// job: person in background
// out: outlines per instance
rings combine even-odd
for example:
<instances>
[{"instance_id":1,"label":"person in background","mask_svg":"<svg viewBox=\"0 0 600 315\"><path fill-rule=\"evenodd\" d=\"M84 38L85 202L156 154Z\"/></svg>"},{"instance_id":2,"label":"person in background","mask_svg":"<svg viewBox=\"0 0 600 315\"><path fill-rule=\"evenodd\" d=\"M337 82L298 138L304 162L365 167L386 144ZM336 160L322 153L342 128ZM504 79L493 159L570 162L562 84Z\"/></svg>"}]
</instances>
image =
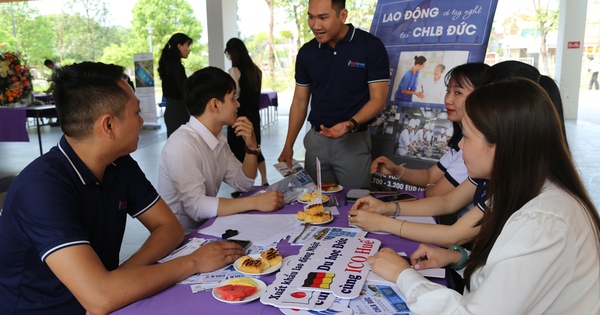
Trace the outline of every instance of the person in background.
<instances>
[{"instance_id":1,"label":"person in background","mask_svg":"<svg viewBox=\"0 0 600 315\"><path fill-rule=\"evenodd\" d=\"M433 130L433 123L429 124L425 124L424 129L425 131L424 136L424 140L428 146L432 144L433 133L432 128Z\"/></svg>"},{"instance_id":2,"label":"person in background","mask_svg":"<svg viewBox=\"0 0 600 315\"><path fill-rule=\"evenodd\" d=\"M53 75L57 70L61 69L60 65L56 64L51 60L49 59L44 60L44 65L51 70ZM52 75L48 78L48 82L50 82L48 89L43 92L47 94L53 93L54 89L54 83L52 79ZM53 122L49 122L50 126L60 126L60 121L58 118Z\"/></svg>"},{"instance_id":3,"label":"person in background","mask_svg":"<svg viewBox=\"0 0 600 315\"><path fill-rule=\"evenodd\" d=\"M596 59L592 56L589 56L589 67L588 72L590 72L592 76L591 77L589 84L589 90L592 90L593 87L595 87L595 90L599 90L598 75L598 74L600 70L600 65Z\"/></svg>"},{"instance_id":4,"label":"person in background","mask_svg":"<svg viewBox=\"0 0 600 315\"><path fill-rule=\"evenodd\" d=\"M283 193L276 191L269 191L258 195L235 199L219 198L217 194L223 181L239 191L247 191L253 187L257 172L258 156L260 149L255 136L252 122L246 117L236 115L239 104L235 97L236 85L232 77L222 70L214 67L207 67L196 72L185 81L183 89L184 102L192 116L187 124L177 129L166 142L160 155L158 190L188 234L197 229L205 219L253 210L265 212L275 211L283 206ZM242 138L245 144L245 156L242 163L235 157L227 144L226 138L221 132L223 126L232 126L234 135Z\"/></svg>"},{"instance_id":5,"label":"person in background","mask_svg":"<svg viewBox=\"0 0 600 315\"><path fill-rule=\"evenodd\" d=\"M128 74L124 73L123 76L123 78L127 84L131 87L134 92L135 92L135 86L130 77Z\"/></svg>"},{"instance_id":6,"label":"person in background","mask_svg":"<svg viewBox=\"0 0 600 315\"><path fill-rule=\"evenodd\" d=\"M296 85L290 112L289 127L284 147L277 161L286 163L290 170L293 154L293 146L306 118L310 99L311 109L308 118L311 128L304 137L305 154L305 168L311 177L316 181L316 156L321 161L322 182L336 182L345 187L353 188L368 187L370 183L369 166L371 162L371 138L368 127L376 115L382 112L389 87L389 64L387 52L382 42L376 37L345 22L348 15L344 0L310 0L308 11L308 24L314 34L315 38L303 46L298 53L296 64Z\"/></svg>"},{"instance_id":7,"label":"person in background","mask_svg":"<svg viewBox=\"0 0 600 315\"><path fill-rule=\"evenodd\" d=\"M422 314L455 314L459 313L490 314L600 314L600 217L579 176L561 130L560 121L552 101L543 88L530 79L514 78L485 86L473 92L466 101L466 113L462 121L464 136L460 143L470 177L489 179L488 196L483 217L478 223L481 228L471 253L458 245L445 249L422 244L410 257L413 267L391 249L385 248L367 259L373 271L387 280L396 283L411 312ZM444 266L463 271L466 288L463 294L431 282L419 274L416 270Z\"/></svg>"},{"instance_id":8,"label":"person in background","mask_svg":"<svg viewBox=\"0 0 600 315\"><path fill-rule=\"evenodd\" d=\"M371 175L377 172L387 175L392 175L410 184L427 188L426 197L445 195L464 181L468 176L462 158L462 153L457 145L462 137L462 132L459 123L462 119L465 99L474 89L483 85L487 80L487 72L490 67L483 63L468 63L456 67L449 71L445 79L448 91L445 97L445 102L449 120L453 123L454 129L453 137L449 142L452 149L443 156L437 164L425 170L411 169L401 165L397 165L385 156L381 156L374 160L371 166ZM424 137L430 145L435 138L433 134L433 124L426 125L427 131Z\"/></svg>"},{"instance_id":9,"label":"person in background","mask_svg":"<svg viewBox=\"0 0 600 315\"><path fill-rule=\"evenodd\" d=\"M413 95L422 100L425 96L422 91L416 92L419 87L418 82L419 72L425 67L427 59L423 56L414 56L414 64L403 76L398 86L394 96L394 101L407 102L412 102L412 97Z\"/></svg>"},{"instance_id":10,"label":"person in background","mask_svg":"<svg viewBox=\"0 0 600 315\"><path fill-rule=\"evenodd\" d=\"M424 132L426 131L425 126L425 124L423 127L419 128L420 121L418 121L416 127L417 131L415 134L414 144L417 145L424 145L425 141L424 140Z\"/></svg>"},{"instance_id":11,"label":"person in background","mask_svg":"<svg viewBox=\"0 0 600 315\"><path fill-rule=\"evenodd\" d=\"M184 232L176 218L129 154L137 149L137 143L143 121L140 115L139 101L127 83L122 78L124 67L99 63L85 62L64 67L53 74L55 102L64 134L57 146L28 165L17 177L7 193L0 217L0 314L102 314L106 314L161 291L195 273L214 271L232 262L246 253L240 246L231 242L213 242L203 246L191 254L160 264L155 263L170 253L184 241ZM140 249L119 266L119 256L128 214L137 219L148 229L150 235Z\"/></svg>"},{"instance_id":12,"label":"person in background","mask_svg":"<svg viewBox=\"0 0 600 315\"><path fill-rule=\"evenodd\" d=\"M47 68L51 70L53 75L57 70L61 69L60 65L56 64L51 60L50 59L46 59L44 62L44 64ZM49 76L51 77L47 80L50 82L49 88L44 92L47 94L52 93L54 89L54 83L52 80L52 76Z\"/></svg>"},{"instance_id":13,"label":"person in background","mask_svg":"<svg viewBox=\"0 0 600 315\"><path fill-rule=\"evenodd\" d=\"M168 137L182 125L188 122L190 118L189 113L183 101L183 83L187 76L183 65L181 59L186 59L190 52L190 46L194 41L184 33L175 33L165 45L161 53L159 61L158 72L162 82L162 89L163 95L166 99L166 107L164 115L164 120L166 125Z\"/></svg>"},{"instance_id":14,"label":"person in background","mask_svg":"<svg viewBox=\"0 0 600 315\"><path fill-rule=\"evenodd\" d=\"M416 124L414 119L411 119L408 124L403 127L405 127L400 134L398 141L398 147L395 154L402 156L406 156L409 149L415 153L417 152L412 143L410 139L410 135L414 132L414 125Z\"/></svg>"},{"instance_id":15,"label":"person in background","mask_svg":"<svg viewBox=\"0 0 600 315\"><path fill-rule=\"evenodd\" d=\"M446 84L442 78L442 74L443 74L446 68L444 64L438 64L435 68L433 74L428 76L423 81L421 85L421 89L424 95L422 102L438 104L444 103L444 99L446 92ZM415 100L415 97L413 97L413 101L420 101L419 99Z\"/></svg>"},{"instance_id":16,"label":"person in background","mask_svg":"<svg viewBox=\"0 0 600 315\"><path fill-rule=\"evenodd\" d=\"M236 98L240 104L238 111L238 116L245 116L252 122L258 145L261 143L260 112L260 100L262 77L262 72L253 62L243 41L237 38L232 38L226 43L225 53L232 62L232 68L228 71L236 83ZM245 156L245 143L242 138L237 136L231 126L228 126L228 131L227 138L229 146L236 157L242 163ZM258 169L261 175L261 185L268 185L265 161L262 151L258 156Z\"/></svg>"}]
</instances>

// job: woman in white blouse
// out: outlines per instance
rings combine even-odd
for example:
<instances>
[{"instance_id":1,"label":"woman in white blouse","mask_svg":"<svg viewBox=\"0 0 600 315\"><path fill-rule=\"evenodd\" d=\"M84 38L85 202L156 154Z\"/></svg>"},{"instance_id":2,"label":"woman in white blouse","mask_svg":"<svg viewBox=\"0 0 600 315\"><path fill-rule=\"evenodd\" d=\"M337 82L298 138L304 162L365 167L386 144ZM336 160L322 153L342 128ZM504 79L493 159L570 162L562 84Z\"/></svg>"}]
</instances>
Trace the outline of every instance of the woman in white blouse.
<instances>
[{"instance_id":1,"label":"woman in white blouse","mask_svg":"<svg viewBox=\"0 0 600 315\"><path fill-rule=\"evenodd\" d=\"M556 110L545 91L536 83L527 79L515 78L486 86L473 92L466 101L466 114L462 121L464 136L460 143L469 177L489 179L486 210L480 222L481 228L470 254L458 245L446 250L422 244L411 256L412 267L391 249L382 250L368 260L374 272L387 279L396 283L413 314L600 314L600 218L578 174L567 146ZM447 266L464 271L466 288L463 294L428 281L413 269Z\"/></svg>"}]
</instances>

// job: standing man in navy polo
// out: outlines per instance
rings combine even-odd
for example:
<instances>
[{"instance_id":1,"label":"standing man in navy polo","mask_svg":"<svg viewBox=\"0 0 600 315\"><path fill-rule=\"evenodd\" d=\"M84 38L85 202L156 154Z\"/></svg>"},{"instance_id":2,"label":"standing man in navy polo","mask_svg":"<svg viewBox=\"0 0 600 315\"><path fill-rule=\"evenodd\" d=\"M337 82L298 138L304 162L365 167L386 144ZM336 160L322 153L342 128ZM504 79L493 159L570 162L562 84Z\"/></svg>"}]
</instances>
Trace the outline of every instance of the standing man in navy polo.
<instances>
[{"instance_id":1,"label":"standing man in navy polo","mask_svg":"<svg viewBox=\"0 0 600 315\"><path fill-rule=\"evenodd\" d=\"M128 84L122 78L124 68L118 66L87 62L63 67L53 75L55 101L64 134L57 146L31 163L19 174L8 191L3 208L0 212L0 314L85 314L86 310L94 314L105 314L156 293L195 273L215 270L233 261L245 253L241 247L231 242L213 242L202 247L192 254L161 264L154 264L175 249L184 238L183 228L129 154L136 150L141 124L139 101ZM125 227L127 214L137 219L150 231L150 235L139 251L119 266L119 253Z\"/></svg>"},{"instance_id":2,"label":"standing man in navy polo","mask_svg":"<svg viewBox=\"0 0 600 315\"><path fill-rule=\"evenodd\" d=\"M348 12L345 8L345 0L309 0L308 23L316 38L302 46L298 54L296 64L296 86L290 112L288 133L283 150L279 158L280 162L286 161L290 168L293 154L293 146L306 118L309 99L311 104L311 110L308 120L311 125L311 129L304 138L304 145L306 150L305 167L311 177L316 180L316 166L315 157L320 158L323 181L334 181L346 187L355 188L370 186L371 141L367 126L384 107L389 85L389 63L386 49L380 40L371 34L354 28L352 24L345 24Z\"/></svg>"}]
</instances>

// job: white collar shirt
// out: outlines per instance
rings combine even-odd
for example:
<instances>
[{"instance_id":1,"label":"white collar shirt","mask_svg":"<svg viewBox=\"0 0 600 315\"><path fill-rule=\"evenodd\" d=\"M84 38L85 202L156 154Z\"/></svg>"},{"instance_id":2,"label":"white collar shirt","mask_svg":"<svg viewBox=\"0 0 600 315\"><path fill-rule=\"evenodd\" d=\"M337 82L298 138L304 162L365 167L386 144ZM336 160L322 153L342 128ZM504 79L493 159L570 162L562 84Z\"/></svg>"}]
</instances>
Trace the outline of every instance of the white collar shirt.
<instances>
[{"instance_id":1,"label":"white collar shirt","mask_svg":"<svg viewBox=\"0 0 600 315\"><path fill-rule=\"evenodd\" d=\"M411 268L400 273L396 283L412 314L582 314L600 314L600 262L597 246L593 236L591 224L580 203L566 192L549 181L538 196L531 200L509 218L493 246L489 255L485 266L476 270L471 277L471 292L467 291L462 295L455 291L431 282Z\"/></svg>"},{"instance_id":2,"label":"white collar shirt","mask_svg":"<svg viewBox=\"0 0 600 315\"><path fill-rule=\"evenodd\" d=\"M254 180L245 176L242 169L242 165L233 154L227 143L226 137L220 132L216 138L199 120L191 116L189 122L176 130L166 142L161 153L159 170L158 191L161 196L169 206L181 223L187 235L200 226L200 221L217 216L219 200L216 196L223 181L239 191L248 191L254 184Z\"/></svg>"}]
</instances>

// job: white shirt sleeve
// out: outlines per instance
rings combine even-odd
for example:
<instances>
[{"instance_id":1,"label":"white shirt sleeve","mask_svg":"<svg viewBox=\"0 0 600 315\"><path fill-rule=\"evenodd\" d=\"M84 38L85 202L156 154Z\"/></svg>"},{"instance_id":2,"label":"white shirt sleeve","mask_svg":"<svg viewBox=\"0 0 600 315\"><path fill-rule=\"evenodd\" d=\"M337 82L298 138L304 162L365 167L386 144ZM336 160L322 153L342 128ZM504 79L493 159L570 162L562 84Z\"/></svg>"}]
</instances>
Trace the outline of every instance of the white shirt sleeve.
<instances>
[{"instance_id":1,"label":"white shirt sleeve","mask_svg":"<svg viewBox=\"0 0 600 315\"><path fill-rule=\"evenodd\" d=\"M169 146L164 148L161 157L161 172L167 174L174 189L170 191L176 194L175 200L179 200L182 204L184 212L191 218L196 221L214 217L217 215L218 203L218 197L206 196L206 185L207 179L202 171L202 154L198 153L191 144L181 141L170 141Z\"/></svg>"},{"instance_id":2,"label":"white shirt sleeve","mask_svg":"<svg viewBox=\"0 0 600 315\"><path fill-rule=\"evenodd\" d=\"M236 87L235 98L238 99L240 94L241 89L239 84L239 80L241 76L241 73L237 67L231 67L228 72L232 78L233 78L236 84Z\"/></svg>"},{"instance_id":3,"label":"white shirt sleeve","mask_svg":"<svg viewBox=\"0 0 600 315\"><path fill-rule=\"evenodd\" d=\"M237 159L231 150L229 146L225 146L222 150L223 150L227 157L227 163L225 177L223 181L232 186L235 190L244 192L250 190L254 185L255 179L248 178L243 172L243 169L240 162Z\"/></svg>"},{"instance_id":4,"label":"white shirt sleeve","mask_svg":"<svg viewBox=\"0 0 600 315\"><path fill-rule=\"evenodd\" d=\"M552 214L543 213L538 211L532 211L522 214L517 212L508 221L492 249L485 266L473 273L471 281L473 291L462 296L455 291L427 281L414 270L409 269L400 274L396 282L413 314L531 314L554 313L585 314L596 307L589 299L582 302L575 292L593 287L594 279L584 285L580 284L574 272L577 265L575 259L578 254L578 246L574 230L565 223L564 219ZM569 286L579 287L575 290L568 290ZM596 256L597 261L596 252L586 256Z\"/></svg>"}]
</instances>

